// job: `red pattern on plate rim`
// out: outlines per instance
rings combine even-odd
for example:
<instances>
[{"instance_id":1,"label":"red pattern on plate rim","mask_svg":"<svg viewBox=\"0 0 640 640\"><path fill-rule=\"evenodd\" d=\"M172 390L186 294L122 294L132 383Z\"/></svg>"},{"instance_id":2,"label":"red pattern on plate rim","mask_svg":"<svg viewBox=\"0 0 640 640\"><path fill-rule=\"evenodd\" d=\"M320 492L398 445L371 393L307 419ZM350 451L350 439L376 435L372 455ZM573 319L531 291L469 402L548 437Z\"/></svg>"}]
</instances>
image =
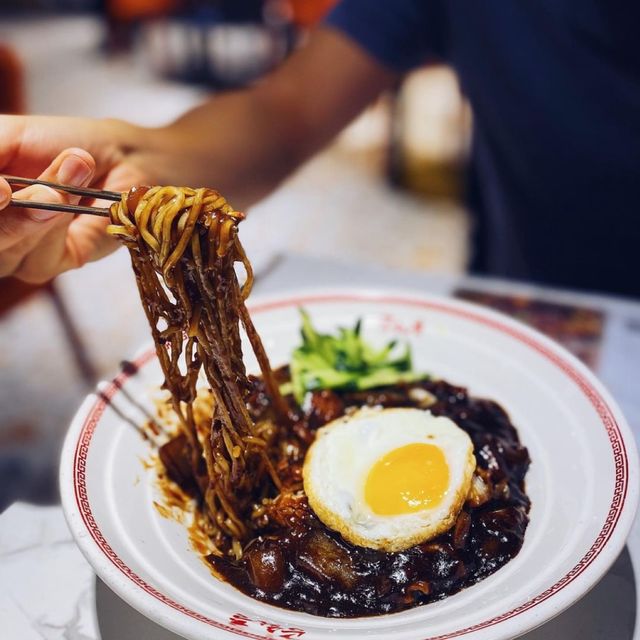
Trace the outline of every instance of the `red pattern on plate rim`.
<instances>
[{"instance_id":1,"label":"red pattern on plate rim","mask_svg":"<svg viewBox=\"0 0 640 640\"><path fill-rule=\"evenodd\" d=\"M492 626L519 615L546 600L575 580L595 559L609 540L623 511L628 486L628 462L626 450L618 425L608 405L585 377L559 355L533 338L499 321L468 310L450 306L443 302L430 302L418 299L382 295L329 294L286 299L251 306L253 314L279 308L313 303L350 302L369 302L418 307L461 317L482 324L512 337L536 351L557 366L579 386L597 412L607 433L611 445L615 468L615 480L613 496L608 514L598 535L588 551L570 571L551 587L517 607L483 622L442 635L428 637L423 640L449 640ZM74 456L74 488L77 506L87 530L103 553L124 575L150 595L172 608L200 622L237 635L258 640L270 640L269 636L253 633L239 627L233 615L228 621L234 626L212 619L177 602L160 592L130 569L109 545L93 516L87 493L86 480L86 465L88 452L93 434L108 403L132 372L121 372L101 395L91 409L81 430ZM155 352L151 349L133 363L141 368L155 357ZM269 625L267 621L256 621L262 626ZM233 614L248 619L244 614Z\"/></svg>"}]
</instances>

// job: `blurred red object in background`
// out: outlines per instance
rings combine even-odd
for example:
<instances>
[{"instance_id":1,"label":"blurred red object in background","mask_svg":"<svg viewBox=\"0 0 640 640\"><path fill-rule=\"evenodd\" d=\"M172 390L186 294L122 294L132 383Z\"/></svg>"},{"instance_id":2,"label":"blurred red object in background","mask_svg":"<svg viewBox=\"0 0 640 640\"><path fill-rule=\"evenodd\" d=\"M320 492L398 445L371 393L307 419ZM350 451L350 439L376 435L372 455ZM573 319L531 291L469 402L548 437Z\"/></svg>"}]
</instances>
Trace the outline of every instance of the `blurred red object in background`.
<instances>
[{"instance_id":1,"label":"blurred red object in background","mask_svg":"<svg viewBox=\"0 0 640 640\"><path fill-rule=\"evenodd\" d=\"M136 26L149 20L169 15L184 4L184 0L105 0L104 4L107 27L106 48L111 54L129 50L133 43Z\"/></svg>"},{"instance_id":2,"label":"blurred red object in background","mask_svg":"<svg viewBox=\"0 0 640 640\"><path fill-rule=\"evenodd\" d=\"M293 16L293 21L298 25L306 28L311 27L318 23L339 0L289 0L292 8Z\"/></svg>"},{"instance_id":3,"label":"blurred red object in background","mask_svg":"<svg viewBox=\"0 0 640 640\"><path fill-rule=\"evenodd\" d=\"M108 16L116 20L122 22L130 22L150 17L165 15L176 9L181 3L177 0L107 0L106 4Z\"/></svg>"},{"instance_id":4,"label":"blurred red object in background","mask_svg":"<svg viewBox=\"0 0 640 640\"><path fill-rule=\"evenodd\" d=\"M25 108L25 104L23 74L22 66L18 58L10 48L4 45L0 44L0 113L9 114L19 114L24 112Z\"/></svg>"},{"instance_id":5,"label":"blurred red object in background","mask_svg":"<svg viewBox=\"0 0 640 640\"><path fill-rule=\"evenodd\" d=\"M25 106L24 73L20 61L13 51L7 46L0 44L0 113L7 114L19 114L24 112ZM11 278L0 278L0 315L1 315L39 289L38 285L30 285Z\"/></svg>"},{"instance_id":6,"label":"blurred red object in background","mask_svg":"<svg viewBox=\"0 0 640 640\"><path fill-rule=\"evenodd\" d=\"M84 382L92 386L97 379L97 373L66 305L52 281L37 285L29 284L11 277L0 278L0 316L10 311L38 291L43 291L47 296L63 329L74 362ZM20 114L26 112L26 97L23 67L18 57L10 47L0 44L0 114Z\"/></svg>"}]
</instances>

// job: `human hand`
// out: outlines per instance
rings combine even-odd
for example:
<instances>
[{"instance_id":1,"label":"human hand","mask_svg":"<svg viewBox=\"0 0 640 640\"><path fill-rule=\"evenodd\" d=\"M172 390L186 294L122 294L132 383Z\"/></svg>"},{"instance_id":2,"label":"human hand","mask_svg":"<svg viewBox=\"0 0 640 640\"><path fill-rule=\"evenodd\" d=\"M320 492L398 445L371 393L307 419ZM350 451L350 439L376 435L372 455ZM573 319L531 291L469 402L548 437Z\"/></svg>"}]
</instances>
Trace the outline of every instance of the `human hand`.
<instances>
[{"instance_id":1,"label":"human hand","mask_svg":"<svg viewBox=\"0 0 640 640\"><path fill-rule=\"evenodd\" d=\"M149 178L139 167L130 151L136 128L118 121L105 121L65 118L0 116L0 172L23 177L39 177L44 180L77 186L89 186L117 191L127 190L133 185L148 182ZM102 257L117 247L117 243L104 232L109 219L86 215L75 215L7 206L12 195L9 185L0 178L0 277L12 275L31 283L45 282L62 272ZM78 202L78 197L65 195L43 186L30 186L12 194L16 199L50 202Z\"/></svg>"}]
</instances>

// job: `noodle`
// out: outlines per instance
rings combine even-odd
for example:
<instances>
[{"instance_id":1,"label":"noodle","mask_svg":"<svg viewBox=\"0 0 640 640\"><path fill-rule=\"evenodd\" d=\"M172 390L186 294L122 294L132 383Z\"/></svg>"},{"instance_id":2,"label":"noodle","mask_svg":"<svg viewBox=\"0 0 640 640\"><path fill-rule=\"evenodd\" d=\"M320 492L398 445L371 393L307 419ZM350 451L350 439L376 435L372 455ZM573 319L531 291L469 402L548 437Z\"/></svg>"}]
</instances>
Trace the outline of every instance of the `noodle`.
<instances>
[{"instance_id":1,"label":"noodle","mask_svg":"<svg viewBox=\"0 0 640 640\"><path fill-rule=\"evenodd\" d=\"M220 553L229 552L239 558L252 530L252 513L258 513L262 499L280 490L281 482L272 462L270 451L277 441L278 429L288 425L288 408L280 394L265 351L245 306L253 281L251 266L237 236L237 224L244 218L216 190L169 187L139 187L133 189L111 208L111 224L107 231L122 240L129 250L142 303L149 322L172 405L188 444L191 470L197 482L212 529L212 541ZM257 428L249 414L246 403L250 388L242 357L240 323L244 328L259 364L277 421L271 429ZM202 370L211 389L213 409L210 430L206 433L199 433L194 415L197 382ZM235 262L241 263L246 271L246 280L241 287L235 270Z\"/></svg>"},{"instance_id":2,"label":"noodle","mask_svg":"<svg viewBox=\"0 0 640 640\"><path fill-rule=\"evenodd\" d=\"M317 615L345 617L393 613L448 596L496 571L520 551L527 526L530 502L523 483L530 459L505 411L495 402L470 396L464 388L428 378L364 389L315 389L305 397L305 407L286 403L277 383L291 383L291 368L286 366L274 373L245 305L253 283L253 272L237 236L237 224L244 218L215 190L168 187L140 187L127 193L111 209L109 232L126 244L172 403L161 405L162 416L174 411L180 432L159 447L158 456L169 492L169 509L156 503L156 508L166 516L198 497L189 531L192 544L217 575L250 596L280 607ZM472 491L451 529L426 542L397 553L351 545L316 516L303 490L303 462L319 428L361 406L423 408L425 396L434 415L449 417L468 433L478 451L488 451L484 464L479 457ZM248 376L243 363L241 326L246 333L261 369L262 378ZM241 286L236 273L236 262L242 265L247 277ZM205 376L209 390L197 384Z\"/></svg>"}]
</instances>

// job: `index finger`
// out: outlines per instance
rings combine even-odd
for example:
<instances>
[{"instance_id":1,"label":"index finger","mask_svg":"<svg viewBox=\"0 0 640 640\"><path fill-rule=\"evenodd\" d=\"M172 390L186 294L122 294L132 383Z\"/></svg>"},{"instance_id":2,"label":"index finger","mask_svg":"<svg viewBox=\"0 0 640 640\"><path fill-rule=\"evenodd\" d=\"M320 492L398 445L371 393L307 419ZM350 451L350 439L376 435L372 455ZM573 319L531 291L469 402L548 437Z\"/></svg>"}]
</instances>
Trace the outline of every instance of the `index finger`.
<instances>
[{"instance_id":1,"label":"index finger","mask_svg":"<svg viewBox=\"0 0 640 640\"><path fill-rule=\"evenodd\" d=\"M32 262L31 271L28 275L35 282L33 264L41 264L55 275L55 269L50 265L61 259L66 231L73 218L67 214L28 208L15 209L11 207L5 207L0 213L0 277L14 273L29 254L37 249L37 255ZM80 149L70 148L59 154L45 171L40 175L40 179L77 186L83 186L90 181L95 169L93 158L86 152ZM43 202L57 203L76 202L79 198L64 194L45 186L33 185L15 192L14 199L27 203L31 200ZM55 233L56 243L49 236ZM46 237L49 241L40 243Z\"/></svg>"}]
</instances>

